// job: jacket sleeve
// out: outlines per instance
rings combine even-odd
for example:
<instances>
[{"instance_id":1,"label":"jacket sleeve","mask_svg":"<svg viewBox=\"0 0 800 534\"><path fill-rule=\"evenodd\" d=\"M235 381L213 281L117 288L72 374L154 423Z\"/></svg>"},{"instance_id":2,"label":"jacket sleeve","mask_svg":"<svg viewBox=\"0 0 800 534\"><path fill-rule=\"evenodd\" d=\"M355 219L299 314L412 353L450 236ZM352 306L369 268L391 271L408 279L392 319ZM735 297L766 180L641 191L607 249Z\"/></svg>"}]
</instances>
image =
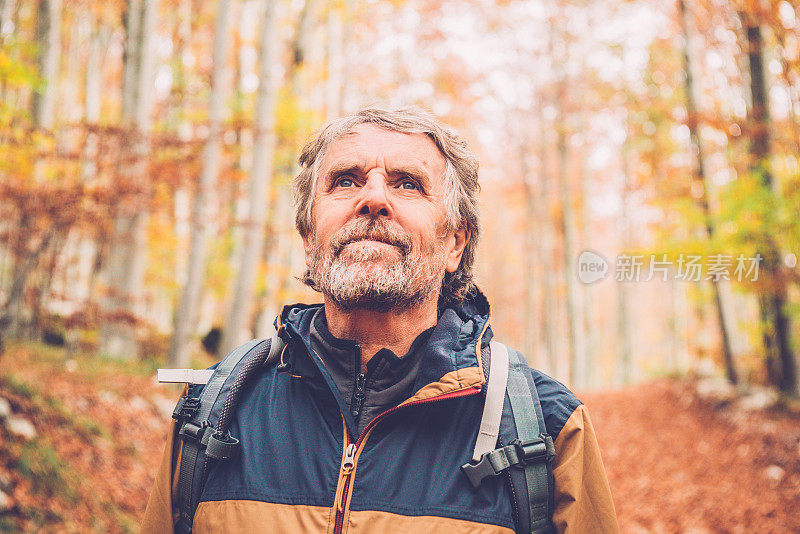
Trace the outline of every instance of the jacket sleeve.
<instances>
[{"instance_id":1,"label":"jacket sleeve","mask_svg":"<svg viewBox=\"0 0 800 534\"><path fill-rule=\"evenodd\" d=\"M556 529L559 533L601 533L605 534L619 532L612 496L593 427L589 418L588 409L581 404L571 415L560 432L554 444L556 455L553 469L555 482L555 506L553 518Z\"/></svg>"},{"instance_id":2,"label":"jacket sleeve","mask_svg":"<svg viewBox=\"0 0 800 534\"><path fill-rule=\"evenodd\" d=\"M170 425L162 458L148 502L142 522L141 529L141 534L159 533L174 533L174 527L175 513L173 507L174 497L177 493L177 476L173 476L175 470L179 464L180 446L180 440L176 438L178 429L176 420Z\"/></svg>"}]
</instances>

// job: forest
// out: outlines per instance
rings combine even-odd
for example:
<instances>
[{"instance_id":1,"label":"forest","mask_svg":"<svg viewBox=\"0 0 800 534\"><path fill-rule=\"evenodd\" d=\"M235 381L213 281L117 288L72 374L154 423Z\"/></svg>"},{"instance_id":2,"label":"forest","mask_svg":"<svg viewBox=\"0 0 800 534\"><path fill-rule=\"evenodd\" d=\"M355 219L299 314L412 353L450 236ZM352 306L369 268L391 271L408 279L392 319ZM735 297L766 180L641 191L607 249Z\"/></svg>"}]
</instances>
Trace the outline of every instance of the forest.
<instances>
[{"instance_id":1,"label":"forest","mask_svg":"<svg viewBox=\"0 0 800 534\"><path fill-rule=\"evenodd\" d=\"M722 396L761 391L797 416L800 297L800 6L793 0L460 0L0 0L0 388L16 410L35 397L26 387L39 383L43 394L75 369L137 369L152 376L156 367L207 367L245 340L272 335L274 319L284 304L322 300L298 280L305 268L302 243L296 231L290 188L301 146L327 121L365 107L422 106L459 131L480 158L482 238L476 261L478 285L490 299L494 334L527 355L529 363L590 397L667 377L709 376ZM0 448L0 465L18 473L27 444ZM17 494L13 528L50 524L57 519L27 515ZM794 502L800 504L800 460L782 466ZM31 370L54 350L58 364L52 373ZM119 511L134 523L142 502ZM13 492L0 476L0 497ZM160 452L158 438L140 448ZM789 435L800 458L800 434ZM30 410L44 410L46 394ZM126 530L110 519L104 528Z\"/></svg>"}]
</instances>

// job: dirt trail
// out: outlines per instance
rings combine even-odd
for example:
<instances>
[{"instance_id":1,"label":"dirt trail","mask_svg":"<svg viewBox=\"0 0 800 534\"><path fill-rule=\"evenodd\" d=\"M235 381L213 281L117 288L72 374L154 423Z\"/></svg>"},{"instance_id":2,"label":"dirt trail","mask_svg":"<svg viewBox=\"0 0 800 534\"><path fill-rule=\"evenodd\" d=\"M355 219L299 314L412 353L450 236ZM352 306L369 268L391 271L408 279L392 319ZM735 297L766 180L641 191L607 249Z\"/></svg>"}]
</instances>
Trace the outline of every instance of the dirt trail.
<instances>
[{"instance_id":1,"label":"dirt trail","mask_svg":"<svg viewBox=\"0 0 800 534\"><path fill-rule=\"evenodd\" d=\"M664 380L619 391L583 395L582 399L590 409L612 488L617 514L623 532L672 533L730 532L735 533L777 533L800 532L800 416L773 412L746 412L732 408L714 408L697 398L690 386Z\"/></svg>"}]
</instances>

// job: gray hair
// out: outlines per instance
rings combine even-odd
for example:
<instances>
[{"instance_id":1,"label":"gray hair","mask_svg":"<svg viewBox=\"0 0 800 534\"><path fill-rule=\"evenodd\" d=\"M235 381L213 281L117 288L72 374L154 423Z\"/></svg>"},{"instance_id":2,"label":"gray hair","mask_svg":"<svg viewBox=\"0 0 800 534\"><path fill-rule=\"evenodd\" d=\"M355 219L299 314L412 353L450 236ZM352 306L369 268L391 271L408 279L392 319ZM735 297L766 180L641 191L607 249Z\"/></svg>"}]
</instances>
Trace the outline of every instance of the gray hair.
<instances>
[{"instance_id":1,"label":"gray hair","mask_svg":"<svg viewBox=\"0 0 800 534\"><path fill-rule=\"evenodd\" d=\"M473 267L475 254L481 231L477 195L480 188L478 182L478 160L466 143L450 128L439 121L430 113L418 108L411 107L393 111L374 108L363 109L355 114L336 119L330 122L305 144L298 159L301 168L292 185L296 211L295 218L297 230L305 238L313 231L312 214L313 201L322 161L329 144L352 131L355 126L366 123L375 125L390 131L425 134L434 142L445 159L444 199L447 225L449 230L465 228L470 238L465 247L459 267L454 273L445 272L439 300L440 308L459 304L473 288ZM304 275L303 280L308 283L309 277Z\"/></svg>"}]
</instances>

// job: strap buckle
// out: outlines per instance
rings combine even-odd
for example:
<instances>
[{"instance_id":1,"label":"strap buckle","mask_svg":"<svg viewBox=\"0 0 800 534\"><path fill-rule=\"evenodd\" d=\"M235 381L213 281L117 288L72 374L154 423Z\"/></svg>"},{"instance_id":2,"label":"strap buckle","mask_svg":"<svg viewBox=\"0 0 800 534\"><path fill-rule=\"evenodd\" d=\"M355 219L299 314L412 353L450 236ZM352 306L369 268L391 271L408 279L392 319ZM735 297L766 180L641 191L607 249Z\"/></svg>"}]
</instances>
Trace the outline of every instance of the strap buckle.
<instances>
[{"instance_id":1,"label":"strap buckle","mask_svg":"<svg viewBox=\"0 0 800 534\"><path fill-rule=\"evenodd\" d=\"M479 487L483 480L488 477L495 477L510 467L518 467L523 468L527 465L545 462L549 462L554 458L555 454L552 438L548 435L542 435L522 443L518 438L508 445L483 454L476 463L468 462L460 467L466 475L474 488Z\"/></svg>"}]
</instances>

